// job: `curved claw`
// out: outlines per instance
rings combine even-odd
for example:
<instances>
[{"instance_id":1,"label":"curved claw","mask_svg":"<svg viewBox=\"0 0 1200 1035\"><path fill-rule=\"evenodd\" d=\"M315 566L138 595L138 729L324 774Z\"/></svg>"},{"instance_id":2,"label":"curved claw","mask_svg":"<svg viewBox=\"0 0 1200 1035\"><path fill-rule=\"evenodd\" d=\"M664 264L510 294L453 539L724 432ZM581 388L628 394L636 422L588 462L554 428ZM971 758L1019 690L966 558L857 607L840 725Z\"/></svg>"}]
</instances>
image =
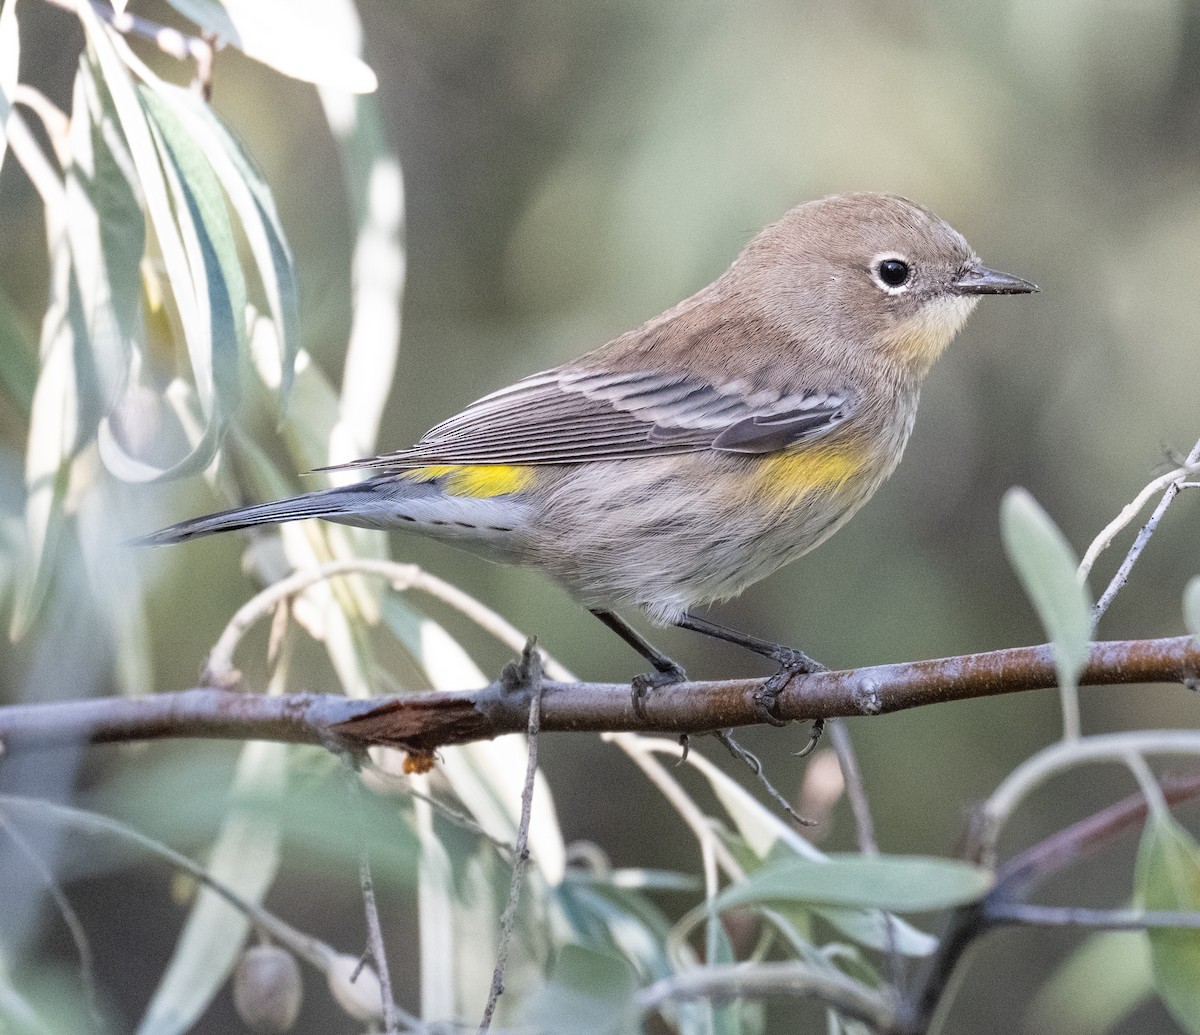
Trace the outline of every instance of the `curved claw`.
<instances>
[{"instance_id":1,"label":"curved claw","mask_svg":"<svg viewBox=\"0 0 1200 1035\"><path fill-rule=\"evenodd\" d=\"M755 693L755 710L758 721L778 727L785 726L790 720L784 719L777 714L776 707L777 698L794 676L825 670L825 667L800 650L782 645L776 645L770 656L779 662L781 667L776 673L764 682ZM818 739L821 733L815 732Z\"/></svg>"},{"instance_id":2,"label":"curved claw","mask_svg":"<svg viewBox=\"0 0 1200 1035\"><path fill-rule=\"evenodd\" d=\"M825 719L817 718L813 723L808 743L798 752L794 753L793 757L802 758L811 754L818 744L824 731L825 723Z\"/></svg>"},{"instance_id":3,"label":"curved claw","mask_svg":"<svg viewBox=\"0 0 1200 1035\"><path fill-rule=\"evenodd\" d=\"M633 709L637 717L641 720L647 719L645 704L651 692L656 689L686 681L687 677L685 669L671 661L671 667L637 675L633 679L631 685L631 696Z\"/></svg>"},{"instance_id":4,"label":"curved claw","mask_svg":"<svg viewBox=\"0 0 1200 1035\"><path fill-rule=\"evenodd\" d=\"M790 720L780 717L776 712L777 699L796 671L785 664L780 670L763 682L754 694L756 718L759 722L778 727L786 726Z\"/></svg>"}]
</instances>

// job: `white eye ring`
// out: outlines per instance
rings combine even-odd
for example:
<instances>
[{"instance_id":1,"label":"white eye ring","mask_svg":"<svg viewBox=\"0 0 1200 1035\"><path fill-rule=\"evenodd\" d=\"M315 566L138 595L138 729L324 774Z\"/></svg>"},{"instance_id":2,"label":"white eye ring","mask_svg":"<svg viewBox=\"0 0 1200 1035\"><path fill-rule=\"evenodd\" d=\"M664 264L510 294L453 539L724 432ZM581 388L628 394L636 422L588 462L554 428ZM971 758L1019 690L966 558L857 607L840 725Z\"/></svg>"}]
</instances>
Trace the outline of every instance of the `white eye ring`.
<instances>
[{"instance_id":1,"label":"white eye ring","mask_svg":"<svg viewBox=\"0 0 1200 1035\"><path fill-rule=\"evenodd\" d=\"M878 287L889 295L899 295L908 291L912 281L913 265L907 257L899 253L885 252L877 255L872 259L869 270L871 278Z\"/></svg>"}]
</instances>

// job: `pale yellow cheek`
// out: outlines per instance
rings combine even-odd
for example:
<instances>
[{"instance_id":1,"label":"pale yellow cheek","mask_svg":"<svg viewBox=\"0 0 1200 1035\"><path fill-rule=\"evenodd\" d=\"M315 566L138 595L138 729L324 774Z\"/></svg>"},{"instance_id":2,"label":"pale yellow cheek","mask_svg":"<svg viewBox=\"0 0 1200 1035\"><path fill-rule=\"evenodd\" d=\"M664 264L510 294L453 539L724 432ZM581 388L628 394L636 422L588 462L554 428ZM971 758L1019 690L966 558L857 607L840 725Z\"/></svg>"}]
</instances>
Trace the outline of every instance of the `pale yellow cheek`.
<instances>
[{"instance_id":1,"label":"pale yellow cheek","mask_svg":"<svg viewBox=\"0 0 1200 1035\"><path fill-rule=\"evenodd\" d=\"M979 300L974 297L954 297L929 302L919 312L896 324L887 336L888 345L899 358L923 370L928 368L941 354L964 324Z\"/></svg>"}]
</instances>

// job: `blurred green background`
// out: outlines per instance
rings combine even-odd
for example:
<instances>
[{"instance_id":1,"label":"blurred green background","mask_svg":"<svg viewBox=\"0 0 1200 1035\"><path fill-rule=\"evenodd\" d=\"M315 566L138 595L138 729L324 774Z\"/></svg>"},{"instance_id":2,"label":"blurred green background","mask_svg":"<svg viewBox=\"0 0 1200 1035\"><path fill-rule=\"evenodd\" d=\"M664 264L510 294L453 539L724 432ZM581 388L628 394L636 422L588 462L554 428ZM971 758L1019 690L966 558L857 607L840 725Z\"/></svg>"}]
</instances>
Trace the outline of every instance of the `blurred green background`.
<instances>
[{"instance_id":1,"label":"blurred green background","mask_svg":"<svg viewBox=\"0 0 1200 1035\"><path fill-rule=\"evenodd\" d=\"M400 366L380 445L396 449L477 396L583 351L655 314L716 277L753 233L799 201L846 190L899 191L930 207L961 230L987 263L1037 281L1042 295L984 303L929 379L905 463L867 509L830 543L713 614L721 622L800 646L833 668L954 654L1040 641L1043 635L1000 551L997 511L1007 486L1028 486L1081 550L1173 452L1185 453L1200 432L1200 71L1200 4L1175 1L842 2L683 3L423 0L360 2L388 131L405 165L408 269ZM1049 691L850 722L884 850L951 853L967 810L1020 760L1058 735L1058 701ZM347 337L351 220L315 93L225 50L216 61L214 104L266 171L296 256L306 347L335 379ZM697 868L694 841L621 756L592 736L548 736L540 747L567 838L595 840L619 864ZM631 652L539 575L488 565L439 545L396 536L392 548L485 600L587 679L625 680L640 668ZM152 556L156 690L188 688L224 622L252 591L235 538L218 538ZM1031 1030L1029 999L1077 936L1023 931L992 937L973 958L945 1032ZM1179 593L1200 567L1200 498L1184 493L1100 629L1106 638L1179 634ZM30 328L38 327L45 302L45 249L39 201L11 160L0 178L0 284ZM81 40L69 15L29 2L23 7L23 74L65 106ZM1198 702L1175 687L1084 691L1084 730L1193 725ZM1010 850L1131 789L1126 773L1088 770L1036 798L1010 830ZM1082 867L1051 891L1056 902L1119 906L1128 895L1133 842ZM656 640L699 678L767 671L755 659L679 632L657 632ZM794 729L745 734L785 793L796 794L805 766L790 757L805 737ZM137 490L150 528L161 518L200 512L214 501L198 480ZM88 923L102 929L131 893L100 881L83 900ZM0 397L0 465L17 470L25 447L19 419ZM2 662L1 700L18 700L37 645L23 645ZM322 918L357 917L356 889L344 881L320 895ZM153 962L169 934L147 923L123 950ZM1147 1004L1118 1031L1175 1031L1160 1006ZM840 806L822 847L852 848L850 813ZM284 882L271 900L282 914L312 891ZM88 758L91 770L137 759L105 748ZM1124 538L1092 576L1098 593L1125 548ZM329 688L323 671L298 671L296 690ZM486 643L477 657L493 673L507 658ZM123 1006L134 1016L153 972ZM137 3L134 10L173 22L169 11ZM394 919L412 907L400 900L384 907Z\"/></svg>"}]
</instances>

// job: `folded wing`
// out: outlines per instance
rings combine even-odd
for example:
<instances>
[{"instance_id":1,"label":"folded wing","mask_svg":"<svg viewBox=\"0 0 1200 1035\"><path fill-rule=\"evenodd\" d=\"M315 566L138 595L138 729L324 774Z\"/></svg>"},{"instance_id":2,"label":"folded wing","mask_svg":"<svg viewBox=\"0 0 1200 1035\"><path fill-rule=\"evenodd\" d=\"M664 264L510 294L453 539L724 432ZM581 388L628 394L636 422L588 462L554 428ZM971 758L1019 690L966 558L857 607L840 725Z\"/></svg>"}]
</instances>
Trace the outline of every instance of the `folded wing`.
<instances>
[{"instance_id":1,"label":"folded wing","mask_svg":"<svg viewBox=\"0 0 1200 1035\"><path fill-rule=\"evenodd\" d=\"M828 434L852 413L857 402L848 391L748 390L742 384L713 384L687 374L663 371L611 371L562 367L526 378L481 399L430 430L411 448L346 466L402 470L432 464L545 464L574 463L706 450L751 454L771 453Z\"/></svg>"}]
</instances>

